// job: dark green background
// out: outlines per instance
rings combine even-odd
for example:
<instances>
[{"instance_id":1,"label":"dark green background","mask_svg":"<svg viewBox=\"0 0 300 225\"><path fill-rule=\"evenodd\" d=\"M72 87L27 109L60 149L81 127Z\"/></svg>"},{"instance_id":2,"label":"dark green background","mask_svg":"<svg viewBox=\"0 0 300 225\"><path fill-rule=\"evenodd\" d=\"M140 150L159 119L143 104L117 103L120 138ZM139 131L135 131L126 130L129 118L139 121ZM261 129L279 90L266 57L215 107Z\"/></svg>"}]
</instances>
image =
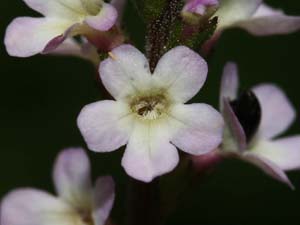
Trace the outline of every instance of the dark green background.
<instances>
[{"instance_id":1,"label":"dark green background","mask_svg":"<svg viewBox=\"0 0 300 225\"><path fill-rule=\"evenodd\" d=\"M94 68L89 63L76 58L66 57L38 56L25 59L12 58L7 55L2 42L0 48L0 135L1 139L0 172L0 197L16 187L30 186L53 191L51 176L52 163L57 153L63 148L73 146L86 146L76 126L76 118L81 108L86 104L101 99L101 95L96 85ZM249 224L296 225L300 224L300 172L292 172L288 175L297 188L296 192L292 191L284 185L269 178L253 166L233 160L222 163L212 175L206 177L203 183L195 183L193 196L187 194L186 201L182 202L175 215L169 221L169 225L242 225ZM262 82L273 82L279 84L286 92L299 112L300 105L299 82L299 74L300 32L289 35L257 38L252 36L241 30L232 30L225 33L222 37L213 56L209 59L210 71L207 82L195 100L209 103L217 106L221 70L226 61L233 60L239 64L242 85L243 89ZM97 154L89 153L92 159L94 177L103 174L112 174L117 182L117 199L112 215L117 222L125 215L126 204L124 197L126 178L120 164L122 150L108 154ZM8 24L14 17L28 15L36 15L20 0L12 0L1 2L0 38L3 40L5 29ZM283 8L289 14L300 15L300 2L296 0L275 1L267 1L274 6ZM136 16L131 12L126 14L126 18L132 22L129 29L139 42L143 37L143 32L138 25ZM293 134L300 133L298 118L289 133Z\"/></svg>"}]
</instances>

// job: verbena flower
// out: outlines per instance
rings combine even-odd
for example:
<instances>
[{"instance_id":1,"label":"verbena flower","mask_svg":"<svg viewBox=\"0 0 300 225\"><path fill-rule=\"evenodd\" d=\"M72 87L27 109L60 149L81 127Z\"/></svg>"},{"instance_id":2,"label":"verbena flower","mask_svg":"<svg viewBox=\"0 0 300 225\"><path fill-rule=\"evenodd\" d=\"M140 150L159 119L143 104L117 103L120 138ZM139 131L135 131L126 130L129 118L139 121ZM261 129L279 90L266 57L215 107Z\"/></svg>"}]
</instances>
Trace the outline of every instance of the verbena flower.
<instances>
[{"instance_id":1,"label":"verbena flower","mask_svg":"<svg viewBox=\"0 0 300 225\"><path fill-rule=\"evenodd\" d=\"M117 17L117 12L113 6L104 2L103 0L50 0L23 0L29 7L45 16L41 18L24 17L20 17L13 20L7 29L5 37L5 43L8 53L13 56L26 57L34 55L38 53L45 53L53 50L65 40L66 38L78 35L88 35L94 32L93 30L106 31L112 27L116 21Z\"/></svg>"},{"instance_id":2,"label":"verbena flower","mask_svg":"<svg viewBox=\"0 0 300 225\"><path fill-rule=\"evenodd\" d=\"M292 187L293 186L284 172L289 170L300 169L300 135L281 138L275 138L286 131L295 119L295 111L287 97L280 88L272 84L261 84L252 88L251 91L238 96L238 78L236 65L232 63L228 63L225 68L222 80L221 93L221 110L225 120L226 126L222 147L222 151L230 155L234 155L242 159L250 162L256 165L272 177L287 184Z\"/></svg>"},{"instance_id":3,"label":"verbena flower","mask_svg":"<svg viewBox=\"0 0 300 225\"><path fill-rule=\"evenodd\" d=\"M218 24L215 39L219 33L225 29L233 27L240 27L255 35L263 35L284 34L296 31L300 28L300 17L296 16L291 16L285 15L283 11L272 8L264 4L262 0L217 0L219 1L211 0L188 0L184 8L184 12L189 12L194 14L198 14L198 16L212 16L212 13L211 7L219 6L213 12L215 12L213 16L218 16ZM219 2L219 5L216 3Z\"/></svg>"},{"instance_id":4,"label":"verbena flower","mask_svg":"<svg viewBox=\"0 0 300 225\"><path fill-rule=\"evenodd\" d=\"M1 210L0 225L75 225L104 225L108 217L112 207L114 199L114 183L111 177L102 177L98 178L94 188L92 186L90 170L90 163L88 158L83 149L68 149L60 153L55 164L54 169L53 177L58 197L56 197L46 192L31 188L24 188L12 191L3 198L1 205Z\"/></svg>"},{"instance_id":5,"label":"verbena flower","mask_svg":"<svg viewBox=\"0 0 300 225\"><path fill-rule=\"evenodd\" d=\"M222 140L223 122L221 115L208 104L195 104L185 105L184 103L191 99L201 88L205 82L208 70L206 62L196 53L182 45L172 49L161 58L153 74L151 74L148 61L144 55L131 45L122 45L112 51L111 56L100 64L99 71L103 84L116 101L101 101L85 106L78 117L78 126L89 148L97 152L109 152L117 149L124 145L127 145L122 161L122 165L130 176L149 183L153 178L173 170L179 162L178 153L175 146L188 153L198 155L209 152L217 147Z\"/></svg>"}]
</instances>

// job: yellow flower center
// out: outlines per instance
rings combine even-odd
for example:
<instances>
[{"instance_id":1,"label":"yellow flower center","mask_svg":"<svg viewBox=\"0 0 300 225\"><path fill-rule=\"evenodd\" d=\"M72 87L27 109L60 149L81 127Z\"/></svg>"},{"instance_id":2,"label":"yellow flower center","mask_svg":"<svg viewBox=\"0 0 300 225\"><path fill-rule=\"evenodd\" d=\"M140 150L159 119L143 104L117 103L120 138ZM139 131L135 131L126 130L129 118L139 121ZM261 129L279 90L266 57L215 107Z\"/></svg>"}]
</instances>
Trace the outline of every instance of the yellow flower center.
<instances>
[{"instance_id":1,"label":"yellow flower center","mask_svg":"<svg viewBox=\"0 0 300 225\"><path fill-rule=\"evenodd\" d=\"M136 115L142 119L150 120L154 120L159 118L165 114L169 106L167 98L163 95L159 94L157 95L153 95L137 97L132 100L130 105L132 110Z\"/></svg>"},{"instance_id":2,"label":"yellow flower center","mask_svg":"<svg viewBox=\"0 0 300 225\"><path fill-rule=\"evenodd\" d=\"M95 16L96 15L99 13L102 7L103 1L101 0L80 0L83 7L89 15Z\"/></svg>"}]
</instances>

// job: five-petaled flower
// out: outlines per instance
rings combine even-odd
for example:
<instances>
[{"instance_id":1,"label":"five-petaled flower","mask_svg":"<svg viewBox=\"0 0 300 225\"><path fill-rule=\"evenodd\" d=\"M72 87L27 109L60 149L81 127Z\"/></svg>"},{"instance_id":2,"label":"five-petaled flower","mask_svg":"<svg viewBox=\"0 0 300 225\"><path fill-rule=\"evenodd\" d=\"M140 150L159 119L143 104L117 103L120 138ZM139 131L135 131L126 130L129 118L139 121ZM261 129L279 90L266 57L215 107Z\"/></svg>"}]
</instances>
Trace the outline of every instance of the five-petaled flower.
<instances>
[{"instance_id":1,"label":"five-petaled flower","mask_svg":"<svg viewBox=\"0 0 300 225\"><path fill-rule=\"evenodd\" d=\"M236 64L228 63L224 69L221 88L220 103L225 123L224 139L221 150L227 155L236 156L242 159L250 162L256 165L272 177L293 187L284 171L300 169L300 135L282 138L274 138L283 133L291 124L295 118L295 111L290 102L282 90L278 87L272 84L261 84L254 87L249 91L239 96L237 92L238 88L238 77Z\"/></svg>"},{"instance_id":2,"label":"five-petaled flower","mask_svg":"<svg viewBox=\"0 0 300 225\"><path fill-rule=\"evenodd\" d=\"M206 62L196 53L184 46L176 47L165 54L160 60L153 74L151 74L148 61L144 55L131 45L122 45L112 51L111 56L100 64L99 71L103 84L116 101L101 101L85 106L78 117L78 126L90 150L98 152L109 152L117 149L123 145L127 145L122 161L122 165L130 176L148 183L154 178L170 171L178 164L179 158L175 145L185 152L196 155L204 154L216 148L222 140L223 128L223 119L217 111L207 104L195 104L185 105L184 103L191 99L198 92L205 82L208 70Z\"/></svg>"},{"instance_id":3,"label":"five-petaled flower","mask_svg":"<svg viewBox=\"0 0 300 225\"><path fill-rule=\"evenodd\" d=\"M114 183L111 177L98 177L94 189L92 186L90 170L90 162L84 150L77 148L64 150L58 157L54 169L54 182L59 198L43 191L31 188L16 189L3 198L1 205L1 210L0 225L22 225L26 224L35 225L72 225L76 224L81 225L104 225L110 213L114 200Z\"/></svg>"},{"instance_id":4,"label":"five-petaled flower","mask_svg":"<svg viewBox=\"0 0 300 225\"><path fill-rule=\"evenodd\" d=\"M7 51L11 56L26 57L41 53L45 53L53 51L58 46L63 43L66 38L78 35L89 35L95 31L107 31L115 24L117 17L117 10L110 4L106 3L102 0L28 0L23 0L28 6L45 16L44 18L21 17L14 19L8 27L5 36L5 43Z\"/></svg>"},{"instance_id":5,"label":"five-petaled flower","mask_svg":"<svg viewBox=\"0 0 300 225\"><path fill-rule=\"evenodd\" d=\"M291 16L285 15L283 11L274 9L264 4L262 0L192 0L188 0L183 11L184 13L189 12L193 14L197 14L201 17L207 15L212 16L211 7L218 7L213 15L218 17L218 24L216 33L212 39L214 39L225 29L232 27L240 27L255 35L265 35L284 34L296 31L300 28L300 17L296 16Z\"/></svg>"}]
</instances>

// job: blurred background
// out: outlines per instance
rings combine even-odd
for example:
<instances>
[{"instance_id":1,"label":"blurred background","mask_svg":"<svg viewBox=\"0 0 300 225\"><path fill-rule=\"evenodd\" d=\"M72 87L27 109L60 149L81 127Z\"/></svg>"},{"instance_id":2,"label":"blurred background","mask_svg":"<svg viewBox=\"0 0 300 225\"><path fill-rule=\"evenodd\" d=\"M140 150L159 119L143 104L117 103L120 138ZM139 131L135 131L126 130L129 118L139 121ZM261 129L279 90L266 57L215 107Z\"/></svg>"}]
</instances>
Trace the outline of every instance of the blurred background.
<instances>
[{"instance_id":1,"label":"blurred background","mask_svg":"<svg viewBox=\"0 0 300 225\"><path fill-rule=\"evenodd\" d=\"M35 187L54 192L51 177L53 162L58 152L65 147L76 146L86 146L76 126L76 118L82 107L89 103L102 99L101 93L98 88L95 79L96 73L93 65L80 59L70 57L38 56L24 59L9 57L1 40L0 49L0 135L1 139L0 152L0 198L13 189L19 187ZM228 160L219 165L214 172L194 184L193 195L188 193L168 222L169 225L246 225L250 224L295 225L300 224L300 172L290 172L288 175L296 187L294 191L264 175L261 171L249 164L233 160ZM213 55L209 59L210 70L207 83L198 95L193 101L206 102L217 107L221 72L224 65L228 60L237 62L239 66L242 88L248 88L257 83L268 82L276 83L284 89L298 111L300 110L299 74L300 32L283 36L261 37L254 37L243 31L236 29L225 32L220 40ZM103 174L111 174L117 182L117 198L113 211L113 219L117 222L122 220L126 213L126 176L120 165L123 150L107 154L96 154L89 152L92 160L93 172L94 177ZM3 40L6 27L12 19L18 16L37 15L32 11L20 0L3 1L1 5L0 39ZM125 16L129 32L138 46L142 46L144 34L144 30L131 6L128 6ZM282 8L290 15L300 15L300 2L296 0L270 0L265 2L273 6ZM293 134L300 133L299 115L297 121L287 134ZM169 187L171 191L177 187Z\"/></svg>"}]
</instances>

